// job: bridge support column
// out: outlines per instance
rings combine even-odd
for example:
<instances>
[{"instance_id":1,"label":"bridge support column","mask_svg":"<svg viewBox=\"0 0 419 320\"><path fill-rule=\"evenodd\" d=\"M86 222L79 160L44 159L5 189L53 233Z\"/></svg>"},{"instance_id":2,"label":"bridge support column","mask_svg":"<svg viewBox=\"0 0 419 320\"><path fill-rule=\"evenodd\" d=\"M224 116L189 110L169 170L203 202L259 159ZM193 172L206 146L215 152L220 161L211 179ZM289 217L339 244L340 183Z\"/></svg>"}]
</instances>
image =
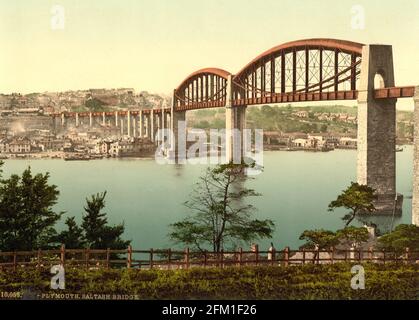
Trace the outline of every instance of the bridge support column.
<instances>
[{"instance_id":1,"label":"bridge support column","mask_svg":"<svg viewBox=\"0 0 419 320\"><path fill-rule=\"evenodd\" d=\"M129 109L127 112L127 117L126 115L127 121L127 133L128 137L131 137L131 117Z\"/></svg>"},{"instance_id":2,"label":"bridge support column","mask_svg":"<svg viewBox=\"0 0 419 320\"><path fill-rule=\"evenodd\" d=\"M174 90L172 100L170 115L170 149L168 153L168 157L173 161L178 164L182 164L186 162L186 142L187 138L186 123L186 111L176 111L177 99L176 90Z\"/></svg>"},{"instance_id":3,"label":"bridge support column","mask_svg":"<svg viewBox=\"0 0 419 320\"><path fill-rule=\"evenodd\" d=\"M79 125L79 116L77 112L76 111L75 118L75 124L77 128Z\"/></svg>"},{"instance_id":4,"label":"bridge support column","mask_svg":"<svg viewBox=\"0 0 419 320\"><path fill-rule=\"evenodd\" d=\"M163 141L164 137L164 129L168 128L167 127L166 118L166 114L164 108L162 108L161 113L161 128L162 130L160 136L160 140Z\"/></svg>"},{"instance_id":5,"label":"bridge support column","mask_svg":"<svg viewBox=\"0 0 419 320\"><path fill-rule=\"evenodd\" d=\"M124 136L124 122L123 117L120 121L120 132L121 136Z\"/></svg>"},{"instance_id":6,"label":"bridge support column","mask_svg":"<svg viewBox=\"0 0 419 320\"><path fill-rule=\"evenodd\" d=\"M414 106L414 160L413 183L413 188L412 209L412 224L419 226L419 86L415 87Z\"/></svg>"},{"instance_id":7,"label":"bridge support column","mask_svg":"<svg viewBox=\"0 0 419 320\"><path fill-rule=\"evenodd\" d=\"M186 159L186 115L186 111L178 111L174 112L172 109L170 126L171 132L170 145L169 158L174 159L178 163L183 163Z\"/></svg>"},{"instance_id":8,"label":"bridge support column","mask_svg":"<svg viewBox=\"0 0 419 320\"><path fill-rule=\"evenodd\" d=\"M233 106L232 101L233 94L232 81L232 76L230 75L227 80L226 113L226 162L232 162L238 164L242 162L243 158L243 144L244 130L246 126L246 106Z\"/></svg>"},{"instance_id":9,"label":"bridge support column","mask_svg":"<svg viewBox=\"0 0 419 320\"><path fill-rule=\"evenodd\" d=\"M118 127L119 126L118 119L118 111L115 111L115 126Z\"/></svg>"},{"instance_id":10,"label":"bridge support column","mask_svg":"<svg viewBox=\"0 0 419 320\"><path fill-rule=\"evenodd\" d=\"M145 114L144 116L145 128L145 137L150 139L150 119L149 121L150 116L149 114Z\"/></svg>"},{"instance_id":11,"label":"bridge support column","mask_svg":"<svg viewBox=\"0 0 419 320\"><path fill-rule=\"evenodd\" d=\"M157 112L156 117L157 122L156 120L157 127L156 125L156 131L155 136L157 136L156 143L157 144L160 139L161 141L161 134L160 129L163 127L161 126L162 120L162 114L158 114Z\"/></svg>"},{"instance_id":12,"label":"bridge support column","mask_svg":"<svg viewBox=\"0 0 419 320\"><path fill-rule=\"evenodd\" d=\"M154 110L152 109L150 113L150 138L153 143L155 140L155 130L154 132L155 123L153 122L155 122L154 118L155 120Z\"/></svg>"},{"instance_id":13,"label":"bridge support column","mask_svg":"<svg viewBox=\"0 0 419 320\"><path fill-rule=\"evenodd\" d=\"M61 126L64 127L65 125L65 115L63 112L61 115Z\"/></svg>"},{"instance_id":14,"label":"bridge support column","mask_svg":"<svg viewBox=\"0 0 419 320\"><path fill-rule=\"evenodd\" d=\"M244 130L246 127L246 106L240 106L236 107L226 107L226 162L232 162L236 164L241 163L243 158Z\"/></svg>"},{"instance_id":15,"label":"bridge support column","mask_svg":"<svg viewBox=\"0 0 419 320\"><path fill-rule=\"evenodd\" d=\"M377 213L386 214L401 213L402 196L396 195L396 99L374 99L374 89L381 87L394 87L394 73L392 51L392 47L385 45L368 45L363 47L360 83L358 101L358 156L357 167L358 183L375 188L378 198L375 202Z\"/></svg>"},{"instance_id":16,"label":"bridge support column","mask_svg":"<svg viewBox=\"0 0 419 320\"><path fill-rule=\"evenodd\" d=\"M102 114L102 125L105 126L106 126L106 115L104 111Z\"/></svg>"},{"instance_id":17,"label":"bridge support column","mask_svg":"<svg viewBox=\"0 0 419 320\"><path fill-rule=\"evenodd\" d=\"M139 111L138 128L138 135L141 139L143 136L143 111L141 110Z\"/></svg>"},{"instance_id":18,"label":"bridge support column","mask_svg":"<svg viewBox=\"0 0 419 320\"><path fill-rule=\"evenodd\" d=\"M93 125L93 117L91 111L89 114L89 127L92 127Z\"/></svg>"}]
</instances>

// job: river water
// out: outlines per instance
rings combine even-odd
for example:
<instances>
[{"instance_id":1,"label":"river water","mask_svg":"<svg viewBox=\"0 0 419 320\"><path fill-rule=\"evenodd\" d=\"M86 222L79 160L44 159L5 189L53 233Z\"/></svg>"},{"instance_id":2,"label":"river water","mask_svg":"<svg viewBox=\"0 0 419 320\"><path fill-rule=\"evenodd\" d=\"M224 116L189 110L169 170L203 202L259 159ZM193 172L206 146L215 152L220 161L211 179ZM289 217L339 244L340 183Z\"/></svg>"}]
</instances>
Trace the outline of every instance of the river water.
<instances>
[{"instance_id":1,"label":"river water","mask_svg":"<svg viewBox=\"0 0 419 320\"><path fill-rule=\"evenodd\" d=\"M67 216L76 216L80 223L86 196L107 190L106 210L110 224L124 222L126 229L124 237L131 240L134 248L139 249L175 247L168 237L169 225L181 219L190 213L183 205L198 179L205 169L205 165L159 165L153 160L128 160L109 159L93 161L32 160L4 160L3 177L7 177L12 173L21 173L27 166L31 166L33 173L49 171L52 183L58 186L60 194L56 210L66 211L63 222ZM264 152L264 172L247 184L261 193L262 197L252 198L251 202L258 210L255 217L272 219L277 226L272 240L277 248L288 246L295 248L302 243L298 239L301 232L307 229L321 228L335 230L343 227L342 217L346 210L340 210L333 213L327 211L328 204L352 181L356 181L356 150L338 150L328 153L292 152ZM404 146L404 152L397 153L397 190L405 196L402 217L377 217L373 219L383 231L393 224L410 223L411 218L412 171L413 167L413 146ZM271 240L259 241L261 249L268 247ZM60 222L59 229L64 224Z\"/></svg>"}]
</instances>

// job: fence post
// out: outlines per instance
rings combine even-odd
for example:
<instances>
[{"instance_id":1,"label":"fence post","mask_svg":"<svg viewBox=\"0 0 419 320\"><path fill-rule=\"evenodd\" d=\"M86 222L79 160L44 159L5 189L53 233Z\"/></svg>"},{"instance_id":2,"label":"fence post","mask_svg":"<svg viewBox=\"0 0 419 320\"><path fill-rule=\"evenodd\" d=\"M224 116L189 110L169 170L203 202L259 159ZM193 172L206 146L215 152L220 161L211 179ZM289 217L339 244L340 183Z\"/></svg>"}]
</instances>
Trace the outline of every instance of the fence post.
<instances>
[{"instance_id":1,"label":"fence post","mask_svg":"<svg viewBox=\"0 0 419 320\"><path fill-rule=\"evenodd\" d=\"M185 261L186 269L189 269L189 261L190 255L189 257L190 251L189 247L188 246L185 250Z\"/></svg>"},{"instance_id":2,"label":"fence post","mask_svg":"<svg viewBox=\"0 0 419 320\"><path fill-rule=\"evenodd\" d=\"M204 253L204 269L207 265L207 250L205 250Z\"/></svg>"},{"instance_id":3,"label":"fence post","mask_svg":"<svg viewBox=\"0 0 419 320\"><path fill-rule=\"evenodd\" d=\"M154 250L152 247L150 250L150 259L149 263L150 265L150 269L153 269L154 265L153 267L154 263Z\"/></svg>"},{"instance_id":4,"label":"fence post","mask_svg":"<svg viewBox=\"0 0 419 320\"><path fill-rule=\"evenodd\" d=\"M373 262L373 247L369 247L368 252L368 256L369 262Z\"/></svg>"},{"instance_id":5,"label":"fence post","mask_svg":"<svg viewBox=\"0 0 419 320\"><path fill-rule=\"evenodd\" d=\"M107 248L106 257L106 268L109 269L110 267L110 248Z\"/></svg>"},{"instance_id":6,"label":"fence post","mask_svg":"<svg viewBox=\"0 0 419 320\"><path fill-rule=\"evenodd\" d=\"M86 248L85 253L85 264L86 270L88 270L89 264L89 248Z\"/></svg>"},{"instance_id":7,"label":"fence post","mask_svg":"<svg viewBox=\"0 0 419 320\"><path fill-rule=\"evenodd\" d=\"M220 256L220 265L222 269L224 266L224 251L225 250L221 249Z\"/></svg>"},{"instance_id":8,"label":"fence post","mask_svg":"<svg viewBox=\"0 0 419 320\"><path fill-rule=\"evenodd\" d=\"M347 262L347 257L348 259L347 254L348 253L347 249L345 249L344 254L344 261Z\"/></svg>"},{"instance_id":9,"label":"fence post","mask_svg":"<svg viewBox=\"0 0 419 320\"><path fill-rule=\"evenodd\" d=\"M239 251L239 267L243 266L242 265L243 259L243 250L240 246Z\"/></svg>"},{"instance_id":10,"label":"fence post","mask_svg":"<svg viewBox=\"0 0 419 320\"><path fill-rule=\"evenodd\" d=\"M275 263L276 259L276 250L277 249L273 248L271 253L272 253L271 261L272 263L272 267Z\"/></svg>"},{"instance_id":11,"label":"fence post","mask_svg":"<svg viewBox=\"0 0 419 320\"><path fill-rule=\"evenodd\" d=\"M16 251L14 251L13 256L13 270L16 271L17 265L17 255Z\"/></svg>"},{"instance_id":12,"label":"fence post","mask_svg":"<svg viewBox=\"0 0 419 320\"><path fill-rule=\"evenodd\" d=\"M303 258L303 262L302 260L304 266L306 262L306 250L304 247L302 250Z\"/></svg>"},{"instance_id":13,"label":"fence post","mask_svg":"<svg viewBox=\"0 0 419 320\"><path fill-rule=\"evenodd\" d=\"M288 247L287 246L284 250L284 266L287 267L289 266L289 254L290 248Z\"/></svg>"},{"instance_id":14,"label":"fence post","mask_svg":"<svg viewBox=\"0 0 419 320\"><path fill-rule=\"evenodd\" d=\"M255 244L254 248L255 254L255 262L256 266L258 265L259 261L259 248L258 244Z\"/></svg>"},{"instance_id":15,"label":"fence post","mask_svg":"<svg viewBox=\"0 0 419 320\"><path fill-rule=\"evenodd\" d=\"M65 244L62 244L60 248L60 258L61 264L64 268L65 264Z\"/></svg>"},{"instance_id":16,"label":"fence post","mask_svg":"<svg viewBox=\"0 0 419 320\"><path fill-rule=\"evenodd\" d=\"M38 249L37 256L37 263L38 261L37 265L37 269L40 269L41 267L41 249Z\"/></svg>"},{"instance_id":17,"label":"fence post","mask_svg":"<svg viewBox=\"0 0 419 320\"><path fill-rule=\"evenodd\" d=\"M358 257L359 265L362 261L362 259L363 251L361 247L358 251Z\"/></svg>"},{"instance_id":18,"label":"fence post","mask_svg":"<svg viewBox=\"0 0 419 320\"><path fill-rule=\"evenodd\" d=\"M130 244L127 249L127 268L130 269L132 265L132 248Z\"/></svg>"},{"instance_id":19,"label":"fence post","mask_svg":"<svg viewBox=\"0 0 419 320\"><path fill-rule=\"evenodd\" d=\"M383 252L383 264L387 263L386 262L386 254L385 250L381 251Z\"/></svg>"}]
</instances>

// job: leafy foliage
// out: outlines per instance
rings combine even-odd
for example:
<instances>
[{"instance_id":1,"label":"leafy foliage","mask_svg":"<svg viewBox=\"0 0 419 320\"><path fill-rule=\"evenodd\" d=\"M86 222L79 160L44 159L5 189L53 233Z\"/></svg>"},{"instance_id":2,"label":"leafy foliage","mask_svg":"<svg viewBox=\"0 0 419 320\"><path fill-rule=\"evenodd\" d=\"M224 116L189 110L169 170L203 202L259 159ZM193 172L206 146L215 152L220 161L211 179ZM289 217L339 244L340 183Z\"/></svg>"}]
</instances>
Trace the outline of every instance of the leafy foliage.
<instances>
[{"instance_id":1,"label":"leafy foliage","mask_svg":"<svg viewBox=\"0 0 419 320\"><path fill-rule=\"evenodd\" d=\"M365 185L361 185L357 183L352 182L350 186L339 195L336 200L332 201L329 205L329 211L333 211L337 208L344 208L352 210L341 219L345 221L345 227L349 226L351 222L355 219L355 217L362 213L370 213L376 210L374 206L373 202L376 198L375 190L372 188Z\"/></svg>"},{"instance_id":2,"label":"leafy foliage","mask_svg":"<svg viewBox=\"0 0 419 320\"><path fill-rule=\"evenodd\" d=\"M85 247L85 242L82 228L78 226L76 220L75 222L75 217L68 217L65 223L68 229L63 231L57 236L56 242L59 244L63 244L69 249L79 249Z\"/></svg>"},{"instance_id":3,"label":"leafy foliage","mask_svg":"<svg viewBox=\"0 0 419 320\"><path fill-rule=\"evenodd\" d=\"M56 204L59 193L57 186L49 184L49 173L32 175L30 166L23 172L21 176L14 174L9 178L0 180L0 251L28 250L49 248L56 234L54 226L63 213L54 212L53 207Z\"/></svg>"},{"instance_id":4,"label":"leafy foliage","mask_svg":"<svg viewBox=\"0 0 419 320\"><path fill-rule=\"evenodd\" d=\"M409 248L411 250L419 250L419 227L415 225L402 224L397 226L394 231L383 236L379 238L379 246L384 249L399 252L399 253L404 252L405 248Z\"/></svg>"},{"instance_id":5,"label":"leafy foliage","mask_svg":"<svg viewBox=\"0 0 419 320\"><path fill-rule=\"evenodd\" d=\"M369 234L367 229L364 227L357 228L359 227L357 227L350 226L343 229L337 231L336 235L337 235L338 239L347 243L348 244L354 244L359 247L361 243L366 242L367 242L369 238Z\"/></svg>"},{"instance_id":6,"label":"leafy foliage","mask_svg":"<svg viewBox=\"0 0 419 320\"><path fill-rule=\"evenodd\" d=\"M327 230L320 229L318 230L306 230L300 235L299 239L307 242L300 248L313 249L317 248L320 250L332 247L338 244L339 242L338 238L334 232Z\"/></svg>"},{"instance_id":7,"label":"leafy foliage","mask_svg":"<svg viewBox=\"0 0 419 320\"><path fill-rule=\"evenodd\" d=\"M365 242L369 240L369 234L367 229L363 227L359 228L350 226L335 232L328 230L318 229L320 230L306 230L301 234L299 239L307 242L301 246L301 249L305 248L308 249L314 249L316 248L320 250L324 249L328 249L335 246L339 245L350 246L354 244L358 246Z\"/></svg>"},{"instance_id":8,"label":"leafy foliage","mask_svg":"<svg viewBox=\"0 0 419 320\"><path fill-rule=\"evenodd\" d=\"M352 264L339 263L332 265L312 265L281 267L276 266L268 267L264 266L256 267L230 268L195 268L188 270L112 270L86 271L79 269L66 269L66 289L63 293L129 295L141 299L163 300L204 299L212 300L229 299L237 300L241 299L250 300L266 299L283 300L311 300L315 299L344 300L416 300L419 265L391 264L377 264L363 263L366 274L366 285L365 290L353 290L350 285L352 275L351 270ZM7 292L17 291L30 287L33 292L50 293L50 275L49 270L31 270L19 269L15 272L4 270L0 272L0 291Z\"/></svg>"},{"instance_id":9,"label":"leafy foliage","mask_svg":"<svg viewBox=\"0 0 419 320\"><path fill-rule=\"evenodd\" d=\"M95 249L104 249L108 248L113 249L125 249L130 243L130 241L125 241L121 239L121 236L124 232L125 226L121 224L114 226L108 226L106 214L101 211L105 208L105 203L106 191L92 196L86 199L86 205L84 209L86 213L83 217L82 227L85 233L84 237L85 237L88 247Z\"/></svg>"},{"instance_id":10,"label":"leafy foliage","mask_svg":"<svg viewBox=\"0 0 419 320\"><path fill-rule=\"evenodd\" d=\"M249 242L256 239L271 237L275 224L270 220L262 220L252 219L251 216L255 209L252 205L243 203L247 197L260 196L256 191L242 186L248 178L244 173L247 167L255 165L239 164L229 164L217 165L213 168L208 168L197 184L189 200L184 205L196 214L171 225L172 230L169 235L171 239L177 242L192 246L202 251L205 246L211 246L214 252L220 252L226 244L234 245L238 242Z\"/></svg>"}]
</instances>

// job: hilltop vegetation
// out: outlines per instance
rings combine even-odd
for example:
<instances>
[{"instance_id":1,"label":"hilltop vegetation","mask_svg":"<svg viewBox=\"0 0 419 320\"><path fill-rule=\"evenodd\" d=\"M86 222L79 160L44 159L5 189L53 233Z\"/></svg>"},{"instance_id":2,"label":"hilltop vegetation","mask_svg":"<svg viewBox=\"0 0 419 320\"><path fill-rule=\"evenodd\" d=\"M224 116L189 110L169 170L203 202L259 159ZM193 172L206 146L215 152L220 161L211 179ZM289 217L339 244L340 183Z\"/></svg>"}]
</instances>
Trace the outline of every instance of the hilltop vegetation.
<instances>
[{"instance_id":1,"label":"hilltop vegetation","mask_svg":"<svg viewBox=\"0 0 419 320\"><path fill-rule=\"evenodd\" d=\"M247 126L252 129L261 128L267 131L280 131L286 133L294 132L313 133L323 132L336 133L342 133L356 135L357 129L357 107L344 106L340 105L330 106L310 106L294 107L290 105L286 106L266 106L257 107L249 107L247 110ZM208 109L192 111L188 113L188 125L195 128L208 129L210 128L219 129L225 128L225 111L222 107L217 109ZM413 136L413 113L408 111L397 111L397 132L398 138L405 138Z\"/></svg>"}]
</instances>

